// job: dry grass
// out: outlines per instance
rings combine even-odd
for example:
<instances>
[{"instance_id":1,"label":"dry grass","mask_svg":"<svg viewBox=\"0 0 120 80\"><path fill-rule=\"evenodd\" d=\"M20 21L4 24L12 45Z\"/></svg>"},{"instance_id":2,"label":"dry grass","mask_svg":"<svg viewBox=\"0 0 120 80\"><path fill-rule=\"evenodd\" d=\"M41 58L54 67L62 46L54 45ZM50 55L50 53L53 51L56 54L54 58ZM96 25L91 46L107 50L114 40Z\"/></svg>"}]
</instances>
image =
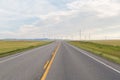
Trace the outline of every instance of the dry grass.
<instances>
[{"instance_id":1,"label":"dry grass","mask_svg":"<svg viewBox=\"0 0 120 80\"><path fill-rule=\"evenodd\" d=\"M120 40L94 40L90 42L92 42L102 44L111 45L116 46L120 46Z\"/></svg>"},{"instance_id":2,"label":"dry grass","mask_svg":"<svg viewBox=\"0 0 120 80\"><path fill-rule=\"evenodd\" d=\"M44 45L50 43L46 41L0 41L0 57L8 56L9 55L14 54L21 51L33 48Z\"/></svg>"},{"instance_id":3,"label":"dry grass","mask_svg":"<svg viewBox=\"0 0 120 80\"><path fill-rule=\"evenodd\" d=\"M73 41L69 43L71 43L71 44L83 49L84 49L98 55L107 59L115 62L120 64L120 46L116 45L118 46L114 45L116 46L112 45L114 43L108 42L106 43L104 41L99 41L96 43L94 42L88 42L80 41L82 42L77 41ZM110 43L112 44L110 45L111 44L107 45L106 44ZM114 40L113 42L115 42ZM99 42L101 43L97 43ZM102 42L103 42L104 42L103 44Z\"/></svg>"}]
</instances>

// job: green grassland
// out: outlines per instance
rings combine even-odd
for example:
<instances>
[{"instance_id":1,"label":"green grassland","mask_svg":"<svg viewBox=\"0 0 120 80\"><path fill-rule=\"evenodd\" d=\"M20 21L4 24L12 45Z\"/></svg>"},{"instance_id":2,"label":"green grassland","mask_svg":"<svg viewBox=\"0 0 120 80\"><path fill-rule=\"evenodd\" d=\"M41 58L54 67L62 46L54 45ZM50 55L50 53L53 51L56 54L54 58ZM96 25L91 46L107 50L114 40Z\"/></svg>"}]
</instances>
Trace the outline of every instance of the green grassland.
<instances>
[{"instance_id":1,"label":"green grassland","mask_svg":"<svg viewBox=\"0 0 120 80\"><path fill-rule=\"evenodd\" d=\"M92 40L91 42L102 44L111 45L116 46L120 46L120 40Z\"/></svg>"},{"instance_id":2,"label":"green grassland","mask_svg":"<svg viewBox=\"0 0 120 80\"><path fill-rule=\"evenodd\" d=\"M119 44L120 41L119 41L115 42L117 41L114 42L113 40L112 42L110 41L106 42L108 41L96 41L98 42L94 41L90 42L86 41L88 42L84 41L73 41L69 42L69 43L80 48L91 52L95 54L100 56L109 60L117 63L120 64L120 48ZM115 46L114 43L116 43L116 44ZM118 42L118 45L117 43L117 42Z\"/></svg>"},{"instance_id":3,"label":"green grassland","mask_svg":"<svg viewBox=\"0 0 120 80\"><path fill-rule=\"evenodd\" d=\"M0 57L2 57L10 55L23 51L34 48L40 46L50 43L49 41L0 41Z\"/></svg>"}]
</instances>

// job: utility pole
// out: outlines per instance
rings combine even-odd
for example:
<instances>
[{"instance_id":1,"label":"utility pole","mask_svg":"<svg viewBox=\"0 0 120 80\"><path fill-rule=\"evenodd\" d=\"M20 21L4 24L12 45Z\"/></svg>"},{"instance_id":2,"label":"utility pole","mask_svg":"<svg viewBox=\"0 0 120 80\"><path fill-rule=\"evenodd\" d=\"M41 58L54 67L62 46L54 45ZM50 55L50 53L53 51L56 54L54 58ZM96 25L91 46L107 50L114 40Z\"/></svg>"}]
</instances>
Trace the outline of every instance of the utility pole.
<instances>
[{"instance_id":1,"label":"utility pole","mask_svg":"<svg viewBox=\"0 0 120 80\"><path fill-rule=\"evenodd\" d=\"M74 40L73 35L71 35L71 40Z\"/></svg>"},{"instance_id":2,"label":"utility pole","mask_svg":"<svg viewBox=\"0 0 120 80\"><path fill-rule=\"evenodd\" d=\"M80 41L81 39L82 35L81 37L82 33L81 28L80 31Z\"/></svg>"},{"instance_id":3,"label":"utility pole","mask_svg":"<svg viewBox=\"0 0 120 80\"><path fill-rule=\"evenodd\" d=\"M84 40L86 40L87 39L85 34L84 36Z\"/></svg>"},{"instance_id":4,"label":"utility pole","mask_svg":"<svg viewBox=\"0 0 120 80\"><path fill-rule=\"evenodd\" d=\"M90 31L89 34L89 41L91 37Z\"/></svg>"},{"instance_id":5,"label":"utility pole","mask_svg":"<svg viewBox=\"0 0 120 80\"><path fill-rule=\"evenodd\" d=\"M105 36L105 40L107 40L107 36Z\"/></svg>"}]
</instances>

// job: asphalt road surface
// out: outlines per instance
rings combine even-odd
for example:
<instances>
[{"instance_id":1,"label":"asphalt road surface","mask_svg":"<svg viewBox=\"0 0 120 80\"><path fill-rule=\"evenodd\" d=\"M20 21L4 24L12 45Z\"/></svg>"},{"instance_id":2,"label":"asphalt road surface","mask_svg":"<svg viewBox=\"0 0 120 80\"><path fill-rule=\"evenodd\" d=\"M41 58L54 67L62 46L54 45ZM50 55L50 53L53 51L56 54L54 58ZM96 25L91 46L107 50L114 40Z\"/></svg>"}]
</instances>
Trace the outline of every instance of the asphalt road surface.
<instances>
[{"instance_id":1,"label":"asphalt road surface","mask_svg":"<svg viewBox=\"0 0 120 80\"><path fill-rule=\"evenodd\" d=\"M46 62L46 60L48 60L54 49L58 43L59 42L54 42L54 43L47 45L34 49L20 53L21 54L12 55L12 56L0 59L0 80L40 80L41 75L42 77L43 71L44 73L43 67Z\"/></svg>"},{"instance_id":2,"label":"asphalt road surface","mask_svg":"<svg viewBox=\"0 0 120 80\"><path fill-rule=\"evenodd\" d=\"M61 44L56 55L54 60L47 75L46 80L120 80L120 65L115 64L108 61L92 54L88 52L77 48L63 41L58 41L60 42L55 42L51 44L34 49L20 53L13 55L9 57L1 58L0 61L0 80L40 80L44 72L44 71L43 67L47 60L49 60L51 55L55 48L59 43Z\"/></svg>"},{"instance_id":3,"label":"asphalt road surface","mask_svg":"<svg viewBox=\"0 0 120 80\"><path fill-rule=\"evenodd\" d=\"M94 55L93 55L90 53L74 47L64 42L62 42L61 47L60 47L55 59L47 76L47 79L45 80L120 80L120 66L107 61Z\"/></svg>"}]
</instances>

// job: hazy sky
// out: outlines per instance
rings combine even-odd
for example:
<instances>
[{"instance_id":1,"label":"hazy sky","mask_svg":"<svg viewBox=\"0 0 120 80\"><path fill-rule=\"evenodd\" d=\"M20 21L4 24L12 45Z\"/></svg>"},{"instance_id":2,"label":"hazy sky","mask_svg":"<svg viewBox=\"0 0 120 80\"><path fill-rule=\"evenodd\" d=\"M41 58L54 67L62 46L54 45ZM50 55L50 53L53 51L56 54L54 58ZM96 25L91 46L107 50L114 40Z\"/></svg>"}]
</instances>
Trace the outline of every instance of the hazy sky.
<instances>
[{"instance_id":1,"label":"hazy sky","mask_svg":"<svg viewBox=\"0 0 120 80\"><path fill-rule=\"evenodd\" d=\"M82 38L82 39L89 38L89 34L91 39L104 39L106 35L107 38L120 38L120 0L0 0L0 38L35 38L48 37L48 36L52 38L70 38L79 39L80 30L81 30Z\"/></svg>"}]
</instances>

